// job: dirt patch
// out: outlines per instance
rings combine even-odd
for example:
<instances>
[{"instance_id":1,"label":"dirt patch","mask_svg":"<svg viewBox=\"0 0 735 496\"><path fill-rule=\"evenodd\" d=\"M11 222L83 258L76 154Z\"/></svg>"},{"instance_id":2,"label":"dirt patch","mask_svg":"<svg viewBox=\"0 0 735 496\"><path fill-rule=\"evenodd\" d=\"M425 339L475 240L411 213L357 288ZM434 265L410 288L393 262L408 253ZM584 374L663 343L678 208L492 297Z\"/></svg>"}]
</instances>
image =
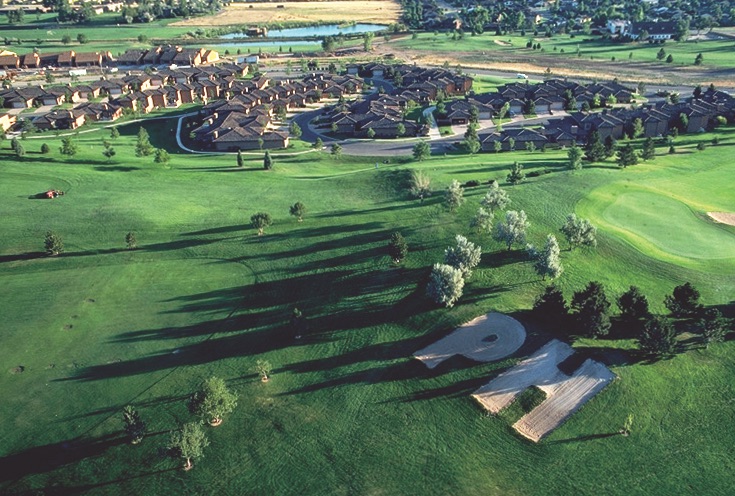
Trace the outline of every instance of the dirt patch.
<instances>
[{"instance_id":1,"label":"dirt patch","mask_svg":"<svg viewBox=\"0 0 735 496\"><path fill-rule=\"evenodd\" d=\"M735 213L719 212L708 212L707 215L712 219L719 223L726 224L726 225L735 226Z\"/></svg>"},{"instance_id":2,"label":"dirt patch","mask_svg":"<svg viewBox=\"0 0 735 496\"><path fill-rule=\"evenodd\" d=\"M423 362L430 369L434 368L442 362L455 355L461 355L476 361L485 362L495 361L510 355L519 349L526 339L526 331L520 322L506 315L498 313L489 313L476 318L460 327L444 338L415 353L415 357Z\"/></svg>"},{"instance_id":3,"label":"dirt patch","mask_svg":"<svg viewBox=\"0 0 735 496\"><path fill-rule=\"evenodd\" d=\"M63 329L68 331L69 330L73 329L73 325L71 324L68 324L64 325Z\"/></svg>"},{"instance_id":4,"label":"dirt patch","mask_svg":"<svg viewBox=\"0 0 735 496\"><path fill-rule=\"evenodd\" d=\"M268 23L301 22L313 22L317 21L339 23L354 22L389 24L398 21L400 16L400 6L398 2L389 0L352 1L346 0L335 1L295 2L286 1L275 3L267 3L231 4L218 14L211 16L189 19L172 23L171 26L201 26L260 25Z\"/></svg>"},{"instance_id":5,"label":"dirt patch","mask_svg":"<svg viewBox=\"0 0 735 496\"><path fill-rule=\"evenodd\" d=\"M55 368L55 364L52 363L47 365L46 369L53 369Z\"/></svg>"},{"instance_id":6,"label":"dirt patch","mask_svg":"<svg viewBox=\"0 0 735 496\"><path fill-rule=\"evenodd\" d=\"M499 40L495 39L497 40L493 40L495 44L502 46L512 46L512 43L510 43Z\"/></svg>"},{"instance_id":7,"label":"dirt patch","mask_svg":"<svg viewBox=\"0 0 735 496\"><path fill-rule=\"evenodd\" d=\"M25 366L20 365L9 369L9 373L13 374L14 375L23 373L25 370L26 369Z\"/></svg>"}]
</instances>

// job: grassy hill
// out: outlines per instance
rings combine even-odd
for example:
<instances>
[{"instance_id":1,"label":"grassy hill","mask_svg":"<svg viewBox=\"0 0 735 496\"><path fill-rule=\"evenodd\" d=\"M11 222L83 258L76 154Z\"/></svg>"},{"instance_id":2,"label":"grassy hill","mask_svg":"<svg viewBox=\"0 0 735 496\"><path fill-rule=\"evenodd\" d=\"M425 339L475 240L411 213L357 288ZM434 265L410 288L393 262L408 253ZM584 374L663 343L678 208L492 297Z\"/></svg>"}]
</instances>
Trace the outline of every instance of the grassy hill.
<instances>
[{"instance_id":1,"label":"grassy hill","mask_svg":"<svg viewBox=\"0 0 735 496\"><path fill-rule=\"evenodd\" d=\"M654 311L663 312L662 298L676 285L689 280L700 289L704 303L734 314L735 228L712 224L702 214L711 210L731 211L735 194L729 172L733 129L719 131L721 145L697 152L693 145L712 136L679 137L676 153L622 171L609 162L575 172L565 171L564 152L435 157L420 164L394 159L376 171L370 158L332 158L323 152L276 156L275 170L262 171L262 157L249 155L244 169L235 168L235 157L177 153L169 137L175 121L147 122L154 146L169 148L173 159L167 168L133 154L137 123L123 128L112 163L102 156L103 129L77 136L81 152L71 160L61 159L57 137L23 140L27 158L15 159L5 142L0 154L0 288L0 352L2 401L0 405L0 492L7 494L135 494L618 494L725 493L730 490L732 469L731 399L735 393L735 344L731 341L704 349L693 336L683 336L685 352L669 360L650 362L637 354L632 339L577 340L575 347L606 362L620 378L538 446L521 439L509 426L523 414L518 407L498 417L485 417L468 394L551 338L546 325L530 318L527 311L543 286L522 251L506 252L500 244L470 232L468 226L486 187L467 188L467 203L452 215L441 206L441 190L452 180L503 180L512 161L524 162L527 171L549 168L555 171L508 189L515 209L525 209L531 222L529 241L539 244L574 211L599 225L599 248L561 252L565 271L559 282L568 296L592 279L602 281L612 299L635 283L648 296ZM513 358L481 365L458 357L431 371L409 357L459 324L491 310L510 313L526 324L530 338ZM239 396L239 406L219 427L206 429L212 443L191 472L180 471L181 463L159 456L171 430L192 419L185 401L201 380L213 375L224 378ZM483 245L483 259L456 308L435 309L423 295L428 272L458 232ZM121 408L133 403L148 423L150 433L140 446L129 446L122 433ZM421 204L405 194L408 167L422 169L432 178L435 194ZM407 262L396 268L383 252L389 236L399 229L411 249ZM309 335L295 341L287 323L295 305L309 318ZM51 228L62 236L66 250L58 257L42 257L44 233ZM251 214L268 211L275 221L262 238L248 225ZM260 383L253 368L260 357L275 365L270 383ZM288 207L299 200L309 209L302 224L288 214ZM615 435L630 412L636 417L632 436ZM50 187L67 192L55 201L32 198ZM140 248L126 251L124 236L135 230ZM52 147L49 156L37 153L44 141Z\"/></svg>"}]
</instances>

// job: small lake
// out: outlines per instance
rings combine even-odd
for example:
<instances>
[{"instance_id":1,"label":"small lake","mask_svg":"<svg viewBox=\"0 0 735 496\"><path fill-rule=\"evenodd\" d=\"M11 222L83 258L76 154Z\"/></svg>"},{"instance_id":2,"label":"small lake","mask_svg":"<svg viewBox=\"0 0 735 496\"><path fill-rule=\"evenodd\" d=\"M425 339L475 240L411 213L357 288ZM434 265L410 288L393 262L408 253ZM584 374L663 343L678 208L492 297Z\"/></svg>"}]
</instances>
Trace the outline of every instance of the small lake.
<instances>
[{"instance_id":1,"label":"small lake","mask_svg":"<svg viewBox=\"0 0 735 496\"><path fill-rule=\"evenodd\" d=\"M279 30L268 30L268 38L302 38L313 37L334 36L340 33L345 34L359 34L379 31L387 29L385 25L357 23L359 24L342 26L336 25L329 25L294 28ZM241 33L232 33L221 37L228 39L246 38L246 35Z\"/></svg>"},{"instance_id":2,"label":"small lake","mask_svg":"<svg viewBox=\"0 0 735 496\"><path fill-rule=\"evenodd\" d=\"M248 42L243 40L243 42L219 43L211 45L207 45L208 48L217 49L220 47L226 48L233 47L248 48L271 47L282 47L284 52L287 52L290 46L297 47L312 47L316 48L321 46L321 42L317 41L260 41ZM253 40L258 38L249 38Z\"/></svg>"}]
</instances>

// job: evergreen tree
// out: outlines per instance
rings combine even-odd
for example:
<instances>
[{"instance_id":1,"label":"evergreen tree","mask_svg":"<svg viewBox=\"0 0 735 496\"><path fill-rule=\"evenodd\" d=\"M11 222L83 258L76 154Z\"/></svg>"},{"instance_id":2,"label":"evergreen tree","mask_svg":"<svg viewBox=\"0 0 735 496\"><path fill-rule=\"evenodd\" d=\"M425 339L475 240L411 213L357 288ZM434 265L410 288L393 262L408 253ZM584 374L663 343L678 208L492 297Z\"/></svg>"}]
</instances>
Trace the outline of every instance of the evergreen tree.
<instances>
[{"instance_id":1,"label":"evergreen tree","mask_svg":"<svg viewBox=\"0 0 735 496\"><path fill-rule=\"evenodd\" d=\"M155 150L154 162L159 164L166 165L168 164L170 160L170 156L166 150L161 148L159 148Z\"/></svg>"},{"instance_id":2,"label":"evergreen tree","mask_svg":"<svg viewBox=\"0 0 735 496\"><path fill-rule=\"evenodd\" d=\"M568 164L570 169L574 170L578 170L582 168L582 161L583 153L582 149L574 144L569 148L567 153L568 157Z\"/></svg>"},{"instance_id":3,"label":"evergreen tree","mask_svg":"<svg viewBox=\"0 0 735 496\"><path fill-rule=\"evenodd\" d=\"M123 409L123 415L124 429L132 444L138 444L143 440L146 430L146 425L136 410L132 406L128 405Z\"/></svg>"},{"instance_id":4,"label":"evergreen tree","mask_svg":"<svg viewBox=\"0 0 735 496\"><path fill-rule=\"evenodd\" d=\"M698 321L697 326L702 335L707 347L712 343L716 343L724 341L726 334L732 327L732 320L723 317L719 310L715 309L708 309L703 315L701 319Z\"/></svg>"},{"instance_id":5,"label":"evergreen tree","mask_svg":"<svg viewBox=\"0 0 735 496\"><path fill-rule=\"evenodd\" d=\"M685 284L675 287L672 294L665 297L664 304L674 316L679 318L696 316L701 310L703 306L699 303L700 293L691 283L687 282Z\"/></svg>"},{"instance_id":6,"label":"evergreen tree","mask_svg":"<svg viewBox=\"0 0 735 496\"><path fill-rule=\"evenodd\" d=\"M71 136L66 137L62 138L62 145L60 149L61 154L66 156L73 157L78 151L78 146Z\"/></svg>"},{"instance_id":7,"label":"evergreen tree","mask_svg":"<svg viewBox=\"0 0 735 496\"><path fill-rule=\"evenodd\" d=\"M241 150L238 149L237 156L237 167L242 168L244 167L244 158L242 154Z\"/></svg>"},{"instance_id":8,"label":"evergreen tree","mask_svg":"<svg viewBox=\"0 0 735 496\"><path fill-rule=\"evenodd\" d=\"M640 348L644 351L658 357L670 356L676 351L677 343L675 329L669 320L661 317L654 316L648 319L645 324L638 340Z\"/></svg>"},{"instance_id":9,"label":"evergreen tree","mask_svg":"<svg viewBox=\"0 0 735 496\"><path fill-rule=\"evenodd\" d=\"M591 162L597 162L602 161L605 157L605 150L604 145L602 141L600 133L595 129L588 137L586 148L586 155L587 159Z\"/></svg>"},{"instance_id":10,"label":"evergreen tree","mask_svg":"<svg viewBox=\"0 0 735 496\"><path fill-rule=\"evenodd\" d=\"M611 305L606 296L602 284L592 281L587 286L585 289L574 293L572 300L571 307L575 310L578 323L581 331L591 337L596 337L608 335L611 325L608 312Z\"/></svg>"},{"instance_id":11,"label":"evergreen tree","mask_svg":"<svg viewBox=\"0 0 735 496\"><path fill-rule=\"evenodd\" d=\"M549 324L552 328L560 329L567 325L568 321L568 305L560 288L554 284L547 286L544 292L537 297L534 303L533 310L537 318Z\"/></svg>"},{"instance_id":12,"label":"evergreen tree","mask_svg":"<svg viewBox=\"0 0 735 496\"><path fill-rule=\"evenodd\" d=\"M137 157L148 156L154 153L154 149L149 140L149 135L147 131L144 127L140 127L138 132L135 153Z\"/></svg>"},{"instance_id":13,"label":"evergreen tree","mask_svg":"<svg viewBox=\"0 0 735 496\"><path fill-rule=\"evenodd\" d=\"M64 251L63 243L61 237L52 231L47 231L45 237L44 244L47 255L54 256L59 254Z\"/></svg>"},{"instance_id":14,"label":"evergreen tree","mask_svg":"<svg viewBox=\"0 0 735 496\"><path fill-rule=\"evenodd\" d=\"M264 156L263 162L263 166L264 170L270 170L273 168L274 162L268 150L266 150Z\"/></svg>"},{"instance_id":15,"label":"evergreen tree","mask_svg":"<svg viewBox=\"0 0 735 496\"><path fill-rule=\"evenodd\" d=\"M118 127L112 127L110 133L110 137L111 139L115 139L119 138L120 134L118 129L116 128Z\"/></svg>"},{"instance_id":16,"label":"evergreen tree","mask_svg":"<svg viewBox=\"0 0 735 496\"><path fill-rule=\"evenodd\" d=\"M646 297L642 293L638 287L634 286L630 286L629 290L622 294L617 300L617 305L621 312L621 317L627 323L631 323L645 318L650 317L649 305Z\"/></svg>"},{"instance_id":17,"label":"evergreen tree","mask_svg":"<svg viewBox=\"0 0 735 496\"><path fill-rule=\"evenodd\" d=\"M514 162L510 171L506 179L510 184L515 185L525 180L525 173L523 170L523 165L518 162Z\"/></svg>"},{"instance_id":18,"label":"evergreen tree","mask_svg":"<svg viewBox=\"0 0 735 496\"><path fill-rule=\"evenodd\" d=\"M641 157L644 161L651 159L655 157L655 145L653 139L649 137L644 140L642 152Z\"/></svg>"},{"instance_id":19,"label":"evergreen tree","mask_svg":"<svg viewBox=\"0 0 735 496\"><path fill-rule=\"evenodd\" d=\"M627 144L618 149L618 158L617 160L618 164L621 168L625 168L632 165L636 165L638 162L638 156L636 152L631 144Z\"/></svg>"},{"instance_id":20,"label":"evergreen tree","mask_svg":"<svg viewBox=\"0 0 735 496\"><path fill-rule=\"evenodd\" d=\"M408 253L408 246L405 240L402 235L398 232L394 232L391 236L388 245L387 250L390 257L395 263L399 263L405 258Z\"/></svg>"},{"instance_id":21,"label":"evergreen tree","mask_svg":"<svg viewBox=\"0 0 735 496\"><path fill-rule=\"evenodd\" d=\"M135 232L131 231L125 235L125 239L126 245L128 250L133 250L137 248L137 238Z\"/></svg>"}]
</instances>

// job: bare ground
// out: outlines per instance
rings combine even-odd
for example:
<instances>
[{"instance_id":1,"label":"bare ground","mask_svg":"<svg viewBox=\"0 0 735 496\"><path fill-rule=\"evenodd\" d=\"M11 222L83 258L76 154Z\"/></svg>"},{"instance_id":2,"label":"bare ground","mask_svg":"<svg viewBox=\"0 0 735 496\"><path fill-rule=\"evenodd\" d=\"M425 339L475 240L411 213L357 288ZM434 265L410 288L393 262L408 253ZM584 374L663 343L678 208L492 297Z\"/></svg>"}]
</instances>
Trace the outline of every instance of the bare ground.
<instances>
[{"instance_id":1,"label":"bare ground","mask_svg":"<svg viewBox=\"0 0 735 496\"><path fill-rule=\"evenodd\" d=\"M268 3L231 4L217 15L189 19L172 23L173 26L200 26L207 27L241 25L256 25L268 23L325 21L338 23L351 22L360 22L386 24L394 23L399 19L401 10L398 2L391 0L370 0L366 1L334 0L323 1L295 2L283 1Z\"/></svg>"},{"instance_id":2,"label":"bare ground","mask_svg":"<svg viewBox=\"0 0 735 496\"><path fill-rule=\"evenodd\" d=\"M460 65L464 70L474 69L497 70L511 72L522 72L532 74L545 74L547 68L551 70L551 75L558 77L573 77L587 79L618 79L624 82L635 83L642 81L648 84L695 85L712 83L721 87L735 87L735 68L704 68L697 66L682 67L659 63L637 61L613 62L609 61L584 59L574 60L551 55L525 53L518 55L488 51L481 54L472 51L436 52L403 49L399 52L405 60L422 65L441 65L446 61L452 66ZM397 53L391 42L374 42L375 54Z\"/></svg>"}]
</instances>

